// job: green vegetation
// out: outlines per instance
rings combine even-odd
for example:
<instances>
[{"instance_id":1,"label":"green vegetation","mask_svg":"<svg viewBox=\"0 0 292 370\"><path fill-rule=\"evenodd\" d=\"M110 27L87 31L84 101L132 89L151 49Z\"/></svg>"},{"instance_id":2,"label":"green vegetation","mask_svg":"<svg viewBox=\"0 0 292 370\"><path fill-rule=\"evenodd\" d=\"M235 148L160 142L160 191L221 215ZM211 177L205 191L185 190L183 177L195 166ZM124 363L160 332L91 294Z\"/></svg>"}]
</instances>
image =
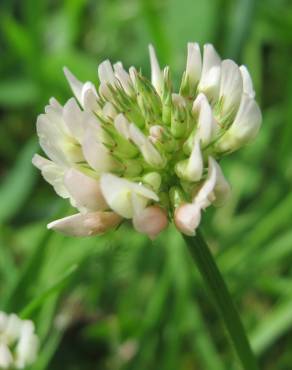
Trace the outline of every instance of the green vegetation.
<instances>
[{"instance_id":1,"label":"green vegetation","mask_svg":"<svg viewBox=\"0 0 292 370\"><path fill-rule=\"evenodd\" d=\"M292 192L292 62L292 6L289 0L179 0L91 0L39 0L2 0L0 7L0 153L1 159L0 174L3 179L0 185L0 310L18 313L35 321L41 341L40 357L31 370L100 370L237 370L240 366L198 272L193 267L183 240L174 228L170 228L153 242L133 231L130 225L124 225L115 232L105 236L82 239L69 238L46 230L46 222L73 212L67 203L59 199L31 165L31 157L38 147L34 123L50 97L54 96L63 103L72 95L61 70L65 64L82 80L97 82L97 64L106 58L123 61L125 66L139 66L149 75L147 44L152 41L162 62L172 66L177 83L184 67L187 41L212 42L222 56L247 65L255 83L257 98L263 110L263 125L256 142L222 161L224 171L233 188L232 198L226 206L218 210L208 209L203 218L202 227L241 315L262 370L290 370L292 366Z\"/></svg>"}]
</instances>

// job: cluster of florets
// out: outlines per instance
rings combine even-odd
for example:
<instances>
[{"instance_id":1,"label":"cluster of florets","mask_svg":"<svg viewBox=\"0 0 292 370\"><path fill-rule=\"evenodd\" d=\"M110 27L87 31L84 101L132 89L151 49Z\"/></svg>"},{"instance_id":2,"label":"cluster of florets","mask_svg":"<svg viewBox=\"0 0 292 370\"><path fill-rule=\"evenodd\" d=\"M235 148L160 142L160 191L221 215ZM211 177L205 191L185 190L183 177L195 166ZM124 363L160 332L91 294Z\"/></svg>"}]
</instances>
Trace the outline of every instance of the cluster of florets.
<instances>
[{"instance_id":1,"label":"cluster of florets","mask_svg":"<svg viewBox=\"0 0 292 370\"><path fill-rule=\"evenodd\" d=\"M33 322L29 320L21 320L17 315L13 314L9 315L0 311L0 369L23 369L31 364L35 361L37 353L39 341L35 333L35 330Z\"/></svg>"},{"instance_id":2,"label":"cluster of florets","mask_svg":"<svg viewBox=\"0 0 292 370\"><path fill-rule=\"evenodd\" d=\"M238 65L231 60L221 60L211 44L204 45L203 56L197 43L189 43L186 66L178 92L174 92L169 67L160 68L154 49L150 45L151 82L133 67L126 71L120 62L113 65L107 60L98 66L99 85L98 92L91 82L82 83L66 68L65 74L77 100L71 98L63 107L54 98L38 118L37 127L41 147L51 160L36 155L32 162L41 170L44 177L61 197L70 199L71 204L79 210L77 214L52 222L49 227L71 235L84 236L99 234L117 226L125 219L132 219L135 229L153 238L173 220L178 229L187 235L193 235L200 222L202 211L211 204L219 207L227 199L230 189L217 162L221 157L240 148L255 137L261 124L261 113L256 101L251 79L246 67Z\"/></svg>"}]
</instances>

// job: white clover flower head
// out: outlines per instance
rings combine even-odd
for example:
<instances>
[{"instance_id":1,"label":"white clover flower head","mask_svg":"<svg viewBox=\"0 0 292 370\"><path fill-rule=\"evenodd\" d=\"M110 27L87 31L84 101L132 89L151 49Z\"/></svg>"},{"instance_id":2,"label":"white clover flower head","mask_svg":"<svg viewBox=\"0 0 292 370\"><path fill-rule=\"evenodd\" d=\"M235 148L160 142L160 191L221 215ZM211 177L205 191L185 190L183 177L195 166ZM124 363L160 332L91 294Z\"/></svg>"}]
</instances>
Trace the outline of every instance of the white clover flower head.
<instances>
[{"instance_id":1,"label":"white clover flower head","mask_svg":"<svg viewBox=\"0 0 292 370\"><path fill-rule=\"evenodd\" d=\"M33 322L29 320L21 320L16 314L7 314L4 312L0 311L0 369L23 369L28 366L33 364L36 358L38 350L39 342L37 335L35 334L35 330Z\"/></svg>"},{"instance_id":2,"label":"white clover flower head","mask_svg":"<svg viewBox=\"0 0 292 370\"><path fill-rule=\"evenodd\" d=\"M75 96L63 106L53 98L37 120L37 130L41 146L49 159L34 155L33 164L40 169L44 178L53 186L58 195L69 200L79 213L50 223L48 227L69 235L87 236L100 234L118 226L123 220L131 219L136 230L154 238L173 220L179 231L193 236L200 222L202 211L212 204L216 206L224 205L231 188L225 179L218 163L221 158L247 144L255 137L261 124L261 112L254 98L255 94L249 72L245 66L239 66L231 60L221 60L211 43L204 45L203 53L197 43L188 43L186 68L183 74L180 88L176 92L172 85L169 66L161 69L154 49L150 44L151 81L133 67L126 71L121 62L112 65L108 59L98 66L99 85L98 89L90 82L81 82L65 67L64 72Z\"/></svg>"}]
</instances>

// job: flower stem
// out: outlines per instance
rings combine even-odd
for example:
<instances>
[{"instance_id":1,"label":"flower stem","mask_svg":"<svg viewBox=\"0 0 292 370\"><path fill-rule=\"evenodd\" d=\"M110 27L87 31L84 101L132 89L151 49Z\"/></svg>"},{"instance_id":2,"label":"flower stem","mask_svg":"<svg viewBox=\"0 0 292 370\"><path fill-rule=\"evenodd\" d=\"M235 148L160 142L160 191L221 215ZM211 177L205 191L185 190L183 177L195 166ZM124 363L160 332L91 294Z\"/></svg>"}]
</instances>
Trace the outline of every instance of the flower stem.
<instances>
[{"instance_id":1,"label":"flower stem","mask_svg":"<svg viewBox=\"0 0 292 370\"><path fill-rule=\"evenodd\" d=\"M196 264L208 288L210 294L214 301L216 307L223 320L244 370L259 370L255 357L252 351L242 323L234 303L222 276L204 239L199 230L196 236L192 237L184 235L184 238L192 257Z\"/></svg>"}]
</instances>

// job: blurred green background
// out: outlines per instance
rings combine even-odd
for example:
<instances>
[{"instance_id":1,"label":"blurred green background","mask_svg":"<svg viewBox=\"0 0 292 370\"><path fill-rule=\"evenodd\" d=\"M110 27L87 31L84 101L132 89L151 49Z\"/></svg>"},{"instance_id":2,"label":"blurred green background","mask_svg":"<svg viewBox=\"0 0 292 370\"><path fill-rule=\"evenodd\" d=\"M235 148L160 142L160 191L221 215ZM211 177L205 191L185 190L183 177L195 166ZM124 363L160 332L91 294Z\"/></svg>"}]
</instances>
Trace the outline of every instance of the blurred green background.
<instances>
[{"instance_id":1,"label":"blurred green background","mask_svg":"<svg viewBox=\"0 0 292 370\"><path fill-rule=\"evenodd\" d=\"M31 165L31 157L38 148L35 131L35 120L50 97L54 96L63 103L72 95L61 70L65 64L82 80L97 81L97 66L103 59L120 60L128 67L136 65L149 75L147 46L150 41L155 45L162 64L170 64L176 81L180 79L185 63L187 41L212 42L222 56L247 65L252 75L260 104L263 110L263 127L254 144L223 160L224 171L233 188L232 198L225 207L216 211L210 209L204 214L203 229L240 311L254 349L264 370L292 370L292 191L292 4L290 0L179 0L96 0L54 0L1 0L0 11L0 160L0 309L18 313L35 321L41 341L40 357L32 369L101 370L229 370L240 369L222 326L198 274L191 263L181 238L172 227L152 243L126 225L110 235L84 239L75 239L48 232L45 226L48 221L72 212L66 202L59 199Z\"/></svg>"}]
</instances>

